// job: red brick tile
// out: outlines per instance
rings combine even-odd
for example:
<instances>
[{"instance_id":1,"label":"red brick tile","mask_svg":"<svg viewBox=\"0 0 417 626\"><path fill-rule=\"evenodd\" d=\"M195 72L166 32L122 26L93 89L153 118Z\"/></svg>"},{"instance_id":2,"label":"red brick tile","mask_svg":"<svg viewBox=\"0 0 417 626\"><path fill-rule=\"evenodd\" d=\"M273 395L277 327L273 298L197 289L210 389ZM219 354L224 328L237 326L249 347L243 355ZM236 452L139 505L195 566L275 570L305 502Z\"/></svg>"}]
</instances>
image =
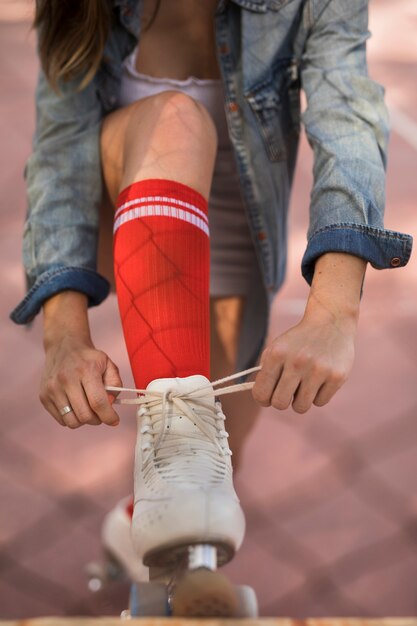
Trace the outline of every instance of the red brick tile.
<instances>
[{"instance_id":1,"label":"red brick tile","mask_svg":"<svg viewBox=\"0 0 417 626\"><path fill-rule=\"evenodd\" d=\"M25 485L15 479L9 465L6 469L0 469L0 501L2 504L0 507L0 544L4 544L10 541L20 533L29 529L53 509L54 505L45 495L34 491L31 484Z\"/></svg>"},{"instance_id":2,"label":"red brick tile","mask_svg":"<svg viewBox=\"0 0 417 626\"><path fill-rule=\"evenodd\" d=\"M256 544L249 536L245 541L240 551L232 562L225 567L223 571L237 584L244 584L253 587L260 603L260 615L267 615L264 608L294 587L302 583L303 577L291 567L272 556L268 546Z\"/></svg>"},{"instance_id":3,"label":"red brick tile","mask_svg":"<svg viewBox=\"0 0 417 626\"><path fill-rule=\"evenodd\" d=\"M23 619L41 616L56 615L56 611L51 607L51 603L47 600L42 600L33 597L17 587L8 584L4 580L0 580L0 597L1 601L0 614L0 619L10 620L15 619Z\"/></svg>"},{"instance_id":4,"label":"red brick tile","mask_svg":"<svg viewBox=\"0 0 417 626\"><path fill-rule=\"evenodd\" d=\"M398 552L398 550L393 549L393 561L391 565L382 569L372 570L371 568L361 576L352 581L349 590L352 598L367 607L371 615L376 617L386 615L386 606L389 605L389 615L393 617L403 617L417 614L417 600L415 590L415 583L417 576L417 561L415 557L415 541L408 549L408 554ZM382 554L385 548L381 545Z\"/></svg>"}]
</instances>

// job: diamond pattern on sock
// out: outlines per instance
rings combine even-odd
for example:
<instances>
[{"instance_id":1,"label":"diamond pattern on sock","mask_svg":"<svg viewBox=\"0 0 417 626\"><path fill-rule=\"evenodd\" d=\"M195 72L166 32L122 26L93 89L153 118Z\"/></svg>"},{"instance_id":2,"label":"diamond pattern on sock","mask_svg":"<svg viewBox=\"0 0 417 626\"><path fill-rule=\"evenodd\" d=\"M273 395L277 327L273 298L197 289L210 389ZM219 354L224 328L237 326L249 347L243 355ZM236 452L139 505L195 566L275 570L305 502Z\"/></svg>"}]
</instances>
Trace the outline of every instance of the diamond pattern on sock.
<instances>
[{"instance_id":1,"label":"diamond pattern on sock","mask_svg":"<svg viewBox=\"0 0 417 626\"><path fill-rule=\"evenodd\" d=\"M209 244L207 214L207 201L196 190L175 181L152 179L134 183L119 193L115 218L114 257L116 288L125 341L136 386L143 389L152 379L168 377L183 377L195 374L209 375Z\"/></svg>"}]
</instances>

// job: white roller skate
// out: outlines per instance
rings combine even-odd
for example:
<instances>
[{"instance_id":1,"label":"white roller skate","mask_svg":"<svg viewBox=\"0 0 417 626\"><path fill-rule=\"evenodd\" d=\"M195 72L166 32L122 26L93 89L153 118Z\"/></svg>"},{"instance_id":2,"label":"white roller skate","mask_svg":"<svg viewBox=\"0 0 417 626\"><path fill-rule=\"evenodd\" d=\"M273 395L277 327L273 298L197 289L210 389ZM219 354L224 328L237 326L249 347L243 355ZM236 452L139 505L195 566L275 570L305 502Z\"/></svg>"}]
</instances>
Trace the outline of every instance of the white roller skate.
<instances>
[{"instance_id":1,"label":"white roller skate","mask_svg":"<svg viewBox=\"0 0 417 626\"><path fill-rule=\"evenodd\" d=\"M257 617L257 603L254 591L247 586L235 586L217 571L217 567L230 561L242 543L245 527L244 515L233 486L231 456L224 424L225 416L214 396L250 388L252 383L239 384L214 392L213 386L258 369L254 368L211 384L205 377L197 375L184 378L158 379L151 382L145 391L131 390L141 394L134 399L120 400L116 402L138 404L138 437L135 456L135 502L131 534L137 556L149 570L149 583L138 582L132 585L130 607L121 617L154 616L169 615L191 617L196 616ZM106 387L110 392L121 388Z\"/></svg>"},{"instance_id":2,"label":"white roller skate","mask_svg":"<svg viewBox=\"0 0 417 626\"><path fill-rule=\"evenodd\" d=\"M101 541L103 549L103 559L89 563L86 568L89 589L94 592L113 582L125 579L138 582L149 581L149 569L143 565L142 561L136 554L132 544L131 531L133 504L132 495L119 501L113 509L105 516L101 530Z\"/></svg>"}]
</instances>

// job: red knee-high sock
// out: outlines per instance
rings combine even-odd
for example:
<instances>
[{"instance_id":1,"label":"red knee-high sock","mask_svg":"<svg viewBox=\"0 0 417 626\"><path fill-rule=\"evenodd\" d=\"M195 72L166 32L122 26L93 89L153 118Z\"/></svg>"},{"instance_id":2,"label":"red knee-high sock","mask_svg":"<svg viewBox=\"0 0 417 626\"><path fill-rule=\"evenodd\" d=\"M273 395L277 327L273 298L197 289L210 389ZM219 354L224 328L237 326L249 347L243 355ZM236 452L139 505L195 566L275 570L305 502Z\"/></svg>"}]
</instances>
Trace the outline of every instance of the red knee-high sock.
<instances>
[{"instance_id":1,"label":"red knee-high sock","mask_svg":"<svg viewBox=\"0 0 417 626\"><path fill-rule=\"evenodd\" d=\"M201 194L186 185L170 180L149 179L131 184L118 195L114 227L114 260L116 288L125 340L136 386L143 389L154 378L185 376L196 374L209 375L209 243L207 202Z\"/></svg>"}]
</instances>

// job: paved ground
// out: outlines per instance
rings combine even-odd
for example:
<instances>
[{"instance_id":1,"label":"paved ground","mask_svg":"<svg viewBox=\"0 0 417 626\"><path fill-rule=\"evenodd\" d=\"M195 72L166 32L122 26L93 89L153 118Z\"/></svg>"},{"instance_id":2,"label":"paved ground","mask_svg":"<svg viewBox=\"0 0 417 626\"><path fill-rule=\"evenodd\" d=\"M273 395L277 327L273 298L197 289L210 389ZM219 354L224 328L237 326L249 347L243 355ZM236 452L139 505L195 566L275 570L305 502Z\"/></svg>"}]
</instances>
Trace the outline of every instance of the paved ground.
<instances>
[{"instance_id":1,"label":"paved ground","mask_svg":"<svg viewBox=\"0 0 417 626\"><path fill-rule=\"evenodd\" d=\"M394 616L417 615L417 534L417 266L415 253L406 269L381 272L369 270L363 299L355 368L348 383L328 407L299 416L288 410L280 415L265 409L247 448L237 483L248 517L248 534L244 546L229 570L234 578L257 587L263 615L316 616ZM133 413L123 408L122 425L117 429L83 429L74 433L57 427L38 403L37 390L43 358L39 320L30 331L8 322L8 313L22 296L24 288L20 259L20 238L26 208L22 173L34 126L33 95L37 65L32 34L28 34L29 2L0 0L1 149L0 156L1 213L0 246L2 281L0 343L1 417L0 428L0 619L43 615L116 614L126 603L127 586L119 585L93 596L86 590L82 566L99 553L98 530L103 514L131 488L132 451L135 437ZM386 227L417 234L417 91L417 50L415 43L417 8L415 0L372 0L370 25L374 35L369 46L372 77L386 85L393 124L388 180ZM292 202L289 278L274 308L272 335L298 321L307 290L298 270L304 247L311 167L310 150L303 140ZM95 340L122 368L126 385L131 380L119 326L115 298L91 312Z\"/></svg>"},{"instance_id":2,"label":"paved ground","mask_svg":"<svg viewBox=\"0 0 417 626\"><path fill-rule=\"evenodd\" d=\"M0 621L0 626L120 626L120 621L118 617L86 617L75 618L67 617L55 617L47 618L36 618L23 621ZM325 619L321 618L315 619L310 618L303 621L288 620L288 618L262 618L255 620L251 620L251 626L346 626L346 619L330 618ZM373 619L363 619L349 620L349 626L416 626L417 620L408 618L399 618L395 619L381 619L377 621ZM209 621L205 620L205 623L211 626L229 626L238 624L239 622L228 619L213 619ZM163 624L170 625L170 618L162 620L159 618L148 618L146 621L146 626L160 626ZM201 626L201 620L197 619L185 619L176 621L177 626ZM131 626L139 626L144 624L143 618L131 619Z\"/></svg>"}]
</instances>

